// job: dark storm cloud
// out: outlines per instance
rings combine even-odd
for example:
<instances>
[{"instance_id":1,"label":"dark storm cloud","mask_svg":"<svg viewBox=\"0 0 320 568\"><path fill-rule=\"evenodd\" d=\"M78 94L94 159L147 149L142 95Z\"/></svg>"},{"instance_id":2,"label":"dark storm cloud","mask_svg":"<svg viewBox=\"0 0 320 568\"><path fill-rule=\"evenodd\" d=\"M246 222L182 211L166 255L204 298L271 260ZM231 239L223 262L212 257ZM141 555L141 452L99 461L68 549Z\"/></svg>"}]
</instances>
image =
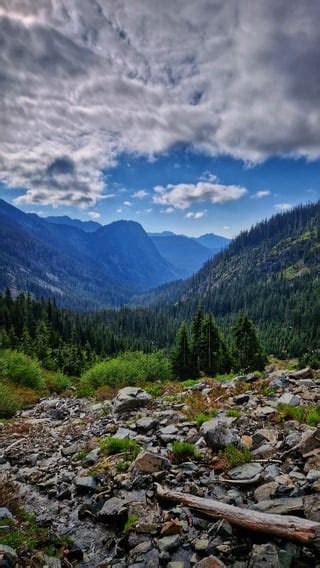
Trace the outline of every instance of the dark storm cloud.
<instances>
[{"instance_id":1,"label":"dark storm cloud","mask_svg":"<svg viewBox=\"0 0 320 568\"><path fill-rule=\"evenodd\" d=\"M100 198L104 187L102 171L113 164L122 151L149 156L166 150L178 143L188 144L203 152L231 155L250 162L260 161L271 155L283 154L311 158L320 158L320 89L319 40L320 3L315 0L307 2L280 0L197 0L138 0L134 3L127 0L46 0L36 3L31 0L2 0L0 7L0 176L11 187L26 187L26 192L18 201L32 203L93 205Z\"/></svg>"}]
</instances>

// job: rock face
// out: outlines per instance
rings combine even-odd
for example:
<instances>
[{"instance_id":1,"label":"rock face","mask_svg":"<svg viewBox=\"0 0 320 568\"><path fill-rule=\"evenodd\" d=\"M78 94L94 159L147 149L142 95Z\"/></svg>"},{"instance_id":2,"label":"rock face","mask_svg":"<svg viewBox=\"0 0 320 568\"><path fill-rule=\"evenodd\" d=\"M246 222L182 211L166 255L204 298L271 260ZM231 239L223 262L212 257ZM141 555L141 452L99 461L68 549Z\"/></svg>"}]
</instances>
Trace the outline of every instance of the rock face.
<instances>
[{"instance_id":1,"label":"rock face","mask_svg":"<svg viewBox=\"0 0 320 568\"><path fill-rule=\"evenodd\" d=\"M296 376L291 371L271 371L262 379L251 374L217 386L203 379L196 389L175 384L175 394L169 391L151 401L150 394L138 388L121 389L111 404L94 403L85 399L52 397L21 413L14 421L0 426L0 485L9 476L17 483L24 506L34 513L41 527L50 527L50 534L68 536L74 543L65 549L64 559L48 557L44 551L18 559L20 566L59 568L71 564L75 568L275 568L318 566L317 552L304 546L240 530L222 519L214 522L181 505L166 503L156 497L155 483L174 490L250 509L287 515L296 515L320 522L320 428L296 421L282 421L278 406L279 399L299 400L299 407L320 403L320 378L309 371ZM16 526L15 508L8 502L0 503L0 539ZM207 411L212 407L219 409L218 416L198 426L194 418L199 410L192 407L193 399ZM17 552L0 546L0 566L14 566L17 562ZM110 436L120 438L119 453L109 455L100 441ZM192 443L194 452L178 455L175 451L175 441ZM243 458L250 459L244 447L251 449L251 462L243 463ZM239 410L236 417L229 416L230 408ZM232 466L227 459L230 450L235 462ZM133 445L132 453L125 450L127 441Z\"/></svg>"},{"instance_id":2,"label":"rock face","mask_svg":"<svg viewBox=\"0 0 320 568\"><path fill-rule=\"evenodd\" d=\"M238 445L240 441L240 438L237 430L232 428L233 419L225 417L217 417L206 422L201 426L200 431L201 434L204 438L208 446L213 449L218 450L223 449L227 446L231 444Z\"/></svg>"},{"instance_id":3,"label":"rock face","mask_svg":"<svg viewBox=\"0 0 320 568\"><path fill-rule=\"evenodd\" d=\"M120 414L139 409L146 406L153 399L147 392L140 388L134 387L125 387L119 391L114 401L113 408L114 412Z\"/></svg>"}]
</instances>

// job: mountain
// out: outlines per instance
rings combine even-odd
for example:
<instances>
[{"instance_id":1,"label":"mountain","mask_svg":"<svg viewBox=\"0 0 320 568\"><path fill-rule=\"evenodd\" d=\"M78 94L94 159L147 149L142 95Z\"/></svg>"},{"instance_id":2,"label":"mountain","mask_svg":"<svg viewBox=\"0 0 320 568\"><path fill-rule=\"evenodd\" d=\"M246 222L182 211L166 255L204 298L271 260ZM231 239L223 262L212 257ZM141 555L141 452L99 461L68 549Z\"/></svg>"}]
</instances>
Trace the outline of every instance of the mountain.
<instances>
[{"instance_id":1,"label":"mountain","mask_svg":"<svg viewBox=\"0 0 320 568\"><path fill-rule=\"evenodd\" d=\"M199 304L215 315L227 328L232 318L241 310L246 310L259 328L268 352L283 356L289 355L299 355L308 349L320 348L320 202L297 207L290 211L276 215L243 232L231 242L229 246L212 259L208 261L200 271L187 281L172 282L134 299L137 305L152 305L157 311L162 310L174 315L175 320L190 319Z\"/></svg>"},{"instance_id":2,"label":"mountain","mask_svg":"<svg viewBox=\"0 0 320 568\"><path fill-rule=\"evenodd\" d=\"M87 309L120 305L129 300L132 294L140 292L177 278L177 274L161 256L153 243L140 225L134 222L120 221L88 233L76 227L63 224L58 225L36 216L26 214L0 199L0 291L8 286L16 292L28 291L37 296L49 297L54 296L61 305L72 308Z\"/></svg>"},{"instance_id":3,"label":"mountain","mask_svg":"<svg viewBox=\"0 0 320 568\"><path fill-rule=\"evenodd\" d=\"M217 235L213 233L208 233L195 238L197 242L206 247L212 249L218 249L220 250L224 248L230 243L230 239Z\"/></svg>"},{"instance_id":4,"label":"mountain","mask_svg":"<svg viewBox=\"0 0 320 568\"><path fill-rule=\"evenodd\" d=\"M94 232L102 226L100 223L91 220L89 221L82 221L77 219L73 219L67 216L49 216L44 219L49 222L60 225L66 225L79 228L84 231L89 233Z\"/></svg>"},{"instance_id":5,"label":"mountain","mask_svg":"<svg viewBox=\"0 0 320 568\"><path fill-rule=\"evenodd\" d=\"M177 273L180 278L189 278L193 273L197 272L208 259L213 257L231 242L226 238L217 236L213 234L203 235L202 237L194 238L183 235L177 235L169 231L164 231L160 233L148 233L152 239L162 257L175 267ZM206 239L215 246L210 247L201 243L201 239Z\"/></svg>"}]
</instances>

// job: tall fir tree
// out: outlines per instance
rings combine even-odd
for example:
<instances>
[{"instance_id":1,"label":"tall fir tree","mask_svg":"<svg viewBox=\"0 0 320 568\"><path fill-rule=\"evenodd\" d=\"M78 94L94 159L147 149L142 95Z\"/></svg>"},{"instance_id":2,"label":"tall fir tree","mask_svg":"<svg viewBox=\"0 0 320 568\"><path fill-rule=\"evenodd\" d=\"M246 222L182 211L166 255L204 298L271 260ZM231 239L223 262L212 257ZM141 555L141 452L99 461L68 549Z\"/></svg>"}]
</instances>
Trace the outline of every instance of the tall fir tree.
<instances>
[{"instance_id":1,"label":"tall fir tree","mask_svg":"<svg viewBox=\"0 0 320 568\"><path fill-rule=\"evenodd\" d=\"M236 371L248 372L263 369L266 362L266 358L264 354L252 321L248 318L247 314L242 312L236 319L233 325L232 331L233 343L233 366Z\"/></svg>"},{"instance_id":2,"label":"tall fir tree","mask_svg":"<svg viewBox=\"0 0 320 568\"><path fill-rule=\"evenodd\" d=\"M201 370L201 340L202 324L204 316L203 307L199 306L193 318L191 326L191 355L195 370L196 374L199 375Z\"/></svg>"},{"instance_id":3,"label":"tall fir tree","mask_svg":"<svg viewBox=\"0 0 320 568\"><path fill-rule=\"evenodd\" d=\"M174 376L180 379L186 379L193 375L193 367L190 347L189 343L188 330L185 322L182 322L177 334L176 340L176 344L172 354L172 367Z\"/></svg>"},{"instance_id":4,"label":"tall fir tree","mask_svg":"<svg viewBox=\"0 0 320 568\"><path fill-rule=\"evenodd\" d=\"M209 376L213 376L224 369L223 354L223 345L220 332L211 314L206 314L202 320L201 331L201 349L200 354L201 366L201 370Z\"/></svg>"}]
</instances>

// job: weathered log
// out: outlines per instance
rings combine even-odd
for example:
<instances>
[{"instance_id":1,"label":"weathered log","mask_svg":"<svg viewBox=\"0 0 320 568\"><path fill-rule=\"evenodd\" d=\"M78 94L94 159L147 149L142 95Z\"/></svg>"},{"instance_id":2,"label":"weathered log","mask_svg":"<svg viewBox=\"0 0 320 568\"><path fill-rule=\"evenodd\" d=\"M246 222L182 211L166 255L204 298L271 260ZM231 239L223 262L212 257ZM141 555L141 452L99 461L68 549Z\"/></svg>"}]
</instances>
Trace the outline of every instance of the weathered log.
<instances>
[{"instance_id":1,"label":"weathered log","mask_svg":"<svg viewBox=\"0 0 320 568\"><path fill-rule=\"evenodd\" d=\"M233 525L252 531L270 534L283 539L296 541L315 547L320 550L320 523L297 517L277 514L263 513L223 503L219 501L183 493L163 488L160 484L156 484L157 496L162 499L182 504L199 513L212 518L219 519L223 518Z\"/></svg>"}]
</instances>

